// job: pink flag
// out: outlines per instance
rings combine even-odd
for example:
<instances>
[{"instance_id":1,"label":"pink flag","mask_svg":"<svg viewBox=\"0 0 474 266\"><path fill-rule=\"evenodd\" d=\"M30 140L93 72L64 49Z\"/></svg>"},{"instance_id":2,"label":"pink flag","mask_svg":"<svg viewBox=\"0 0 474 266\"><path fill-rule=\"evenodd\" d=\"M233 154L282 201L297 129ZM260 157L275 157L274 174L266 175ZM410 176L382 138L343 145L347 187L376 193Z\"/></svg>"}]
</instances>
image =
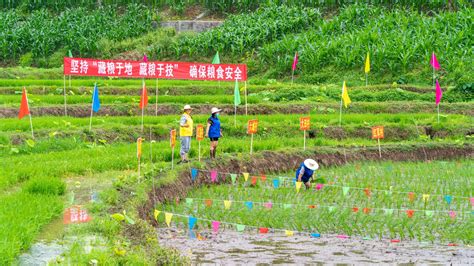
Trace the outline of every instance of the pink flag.
<instances>
[{"instance_id":1,"label":"pink flag","mask_svg":"<svg viewBox=\"0 0 474 266\"><path fill-rule=\"evenodd\" d=\"M211 182L217 182L217 172L216 170L213 170L210 172Z\"/></svg>"},{"instance_id":2,"label":"pink flag","mask_svg":"<svg viewBox=\"0 0 474 266\"><path fill-rule=\"evenodd\" d=\"M436 98L435 100L437 106L440 103L443 93L440 87L438 80L436 80Z\"/></svg>"},{"instance_id":3,"label":"pink flag","mask_svg":"<svg viewBox=\"0 0 474 266\"><path fill-rule=\"evenodd\" d=\"M148 59L146 54L144 54L143 58L143 62L148 62Z\"/></svg>"},{"instance_id":4,"label":"pink flag","mask_svg":"<svg viewBox=\"0 0 474 266\"><path fill-rule=\"evenodd\" d=\"M473 206L474 208L474 197L471 197L470 200L472 208Z\"/></svg>"},{"instance_id":5,"label":"pink flag","mask_svg":"<svg viewBox=\"0 0 474 266\"><path fill-rule=\"evenodd\" d=\"M295 54L293 63L292 68L293 71L297 69L296 68L298 61L298 53L296 52Z\"/></svg>"},{"instance_id":6,"label":"pink flag","mask_svg":"<svg viewBox=\"0 0 474 266\"><path fill-rule=\"evenodd\" d=\"M456 215L456 212L455 211L451 211L450 210L449 215L452 219L455 219Z\"/></svg>"},{"instance_id":7,"label":"pink flag","mask_svg":"<svg viewBox=\"0 0 474 266\"><path fill-rule=\"evenodd\" d=\"M435 53L433 51L432 56L430 62L430 63L434 69L439 70L440 68L440 66L436 57Z\"/></svg>"},{"instance_id":8,"label":"pink flag","mask_svg":"<svg viewBox=\"0 0 474 266\"><path fill-rule=\"evenodd\" d=\"M212 228L214 233L217 233L219 229L220 223L219 221L212 221Z\"/></svg>"}]
</instances>

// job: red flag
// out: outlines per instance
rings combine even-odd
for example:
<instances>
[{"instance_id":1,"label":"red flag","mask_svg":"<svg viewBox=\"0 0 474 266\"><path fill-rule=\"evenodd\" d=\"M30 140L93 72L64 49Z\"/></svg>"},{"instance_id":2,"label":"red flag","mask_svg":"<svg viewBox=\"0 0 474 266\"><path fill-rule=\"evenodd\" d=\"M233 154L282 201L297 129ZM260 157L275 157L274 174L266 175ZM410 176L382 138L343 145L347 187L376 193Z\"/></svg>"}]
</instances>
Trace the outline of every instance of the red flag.
<instances>
[{"instance_id":1,"label":"red flag","mask_svg":"<svg viewBox=\"0 0 474 266\"><path fill-rule=\"evenodd\" d=\"M440 103L443 93L439 84L438 80L436 80L436 91L435 100L437 106Z\"/></svg>"},{"instance_id":2,"label":"red flag","mask_svg":"<svg viewBox=\"0 0 474 266\"><path fill-rule=\"evenodd\" d=\"M144 81L143 83L143 87L139 105L140 109L144 109L147 105L148 103L148 99L146 87Z\"/></svg>"},{"instance_id":3,"label":"red flag","mask_svg":"<svg viewBox=\"0 0 474 266\"><path fill-rule=\"evenodd\" d=\"M430 63L434 69L439 70L440 68L439 62L438 61L434 52L433 51L432 56L430 62Z\"/></svg>"},{"instance_id":4,"label":"red flag","mask_svg":"<svg viewBox=\"0 0 474 266\"><path fill-rule=\"evenodd\" d=\"M22 98L20 108L18 117L20 118L18 119L22 119L25 115L29 115L30 113L27 97L26 90L27 89L23 88Z\"/></svg>"},{"instance_id":5,"label":"red flag","mask_svg":"<svg viewBox=\"0 0 474 266\"><path fill-rule=\"evenodd\" d=\"M296 51L294 58L292 68L293 71L297 69L296 68L298 61L298 54Z\"/></svg>"}]
</instances>

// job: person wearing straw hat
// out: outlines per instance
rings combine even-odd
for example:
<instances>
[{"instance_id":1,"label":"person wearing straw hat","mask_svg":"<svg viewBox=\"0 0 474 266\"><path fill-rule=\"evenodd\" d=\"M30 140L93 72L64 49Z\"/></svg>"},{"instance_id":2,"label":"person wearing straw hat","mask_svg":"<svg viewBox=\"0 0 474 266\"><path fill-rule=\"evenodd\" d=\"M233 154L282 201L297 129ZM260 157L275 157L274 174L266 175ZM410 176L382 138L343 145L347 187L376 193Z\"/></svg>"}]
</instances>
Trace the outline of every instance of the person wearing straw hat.
<instances>
[{"instance_id":1,"label":"person wearing straw hat","mask_svg":"<svg viewBox=\"0 0 474 266\"><path fill-rule=\"evenodd\" d=\"M183 109L183 113L180 119L180 137L181 147L180 151L181 161L177 163L187 163L188 161L188 155L190 148L191 142L191 138L193 134L193 120L191 116L192 109L189 105L185 105Z\"/></svg>"},{"instance_id":2,"label":"person wearing straw hat","mask_svg":"<svg viewBox=\"0 0 474 266\"><path fill-rule=\"evenodd\" d=\"M214 106L211 110L211 115L207 122L206 135L206 137L209 137L210 141L210 157L211 159L215 159L218 142L219 138L222 137L221 126L221 124L219 118L219 114L222 110L215 107Z\"/></svg>"},{"instance_id":3,"label":"person wearing straw hat","mask_svg":"<svg viewBox=\"0 0 474 266\"><path fill-rule=\"evenodd\" d=\"M314 171L316 171L319 167L318 163L315 160L311 159L306 159L303 163L302 162L296 172L296 178L298 182L303 182L305 185L307 190L310 188L310 180L312 179Z\"/></svg>"}]
</instances>

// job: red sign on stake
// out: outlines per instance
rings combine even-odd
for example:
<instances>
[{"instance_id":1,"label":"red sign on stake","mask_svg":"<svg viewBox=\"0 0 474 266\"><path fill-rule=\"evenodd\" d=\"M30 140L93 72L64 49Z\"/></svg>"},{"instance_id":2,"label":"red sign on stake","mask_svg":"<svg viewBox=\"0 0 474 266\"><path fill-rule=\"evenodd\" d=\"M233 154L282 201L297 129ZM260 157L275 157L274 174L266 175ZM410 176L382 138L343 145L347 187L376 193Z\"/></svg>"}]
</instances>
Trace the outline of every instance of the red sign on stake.
<instances>
[{"instance_id":1,"label":"red sign on stake","mask_svg":"<svg viewBox=\"0 0 474 266\"><path fill-rule=\"evenodd\" d=\"M310 128L310 117L301 117L300 120L300 130L305 131L309 130Z\"/></svg>"},{"instance_id":2,"label":"red sign on stake","mask_svg":"<svg viewBox=\"0 0 474 266\"><path fill-rule=\"evenodd\" d=\"M64 224L78 223L82 223L89 222L92 218L88 215L87 211L80 206L73 206L71 207L66 209L64 213L63 220Z\"/></svg>"},{"instance_id":3,"label":"red sign on stake","mask_svg":"<svg viewBox=\"0 0 474 266\"><path fill-rule=\"evenodd\" d=\"M152 62L120 60L106 60L82 58L76 58L64 57L64 75L87 76L119 77L140 78L167 79L209 80L222 81L228 81L235 82L235 80L242 81L247 80L247 66L244 64L216 64L202 63L180 62Z\"/></svg>"},{"instance_id":4,"label":"red sign on stake","mask_svg":"<svg viewBox=\"0 0 474 266\"><path fill-rule=\"evenodd\" d=\"M258 129L258 120L250 120L248 121L247 134L256 134Z\"/></svg>"},{"instance_id":5,"label":"red sign on stake","mask_svg":"<svg viewBox=\"0 0 474 266\"><path fill-rule=\"evenodd\" d=\"M198 141L202 141L204 138L204 130L203 125L199 124L198 124L196 128L196 137Z\"/></svg>"},{"instance_id":6,"label":"red sign on stake","mask_svg":"<svg viewBox=\"0 0 474 266\"><path fill-rule=\"evenodd\" d=\"M173 149L175 147L176 141L176 130L174 129L170 131L170 145Z\"/></svg>"},{"instance_id":7,"label":"red sign on stake","mask_svg":"<svg viewBox=\"0 0 474 266\"><path fill-rule=\"evenodd\" d=\"M372 139L383 139L384 137L384 127L382 126L374 126L376 127L372 127Z\"/></svg>"}]
</instances>

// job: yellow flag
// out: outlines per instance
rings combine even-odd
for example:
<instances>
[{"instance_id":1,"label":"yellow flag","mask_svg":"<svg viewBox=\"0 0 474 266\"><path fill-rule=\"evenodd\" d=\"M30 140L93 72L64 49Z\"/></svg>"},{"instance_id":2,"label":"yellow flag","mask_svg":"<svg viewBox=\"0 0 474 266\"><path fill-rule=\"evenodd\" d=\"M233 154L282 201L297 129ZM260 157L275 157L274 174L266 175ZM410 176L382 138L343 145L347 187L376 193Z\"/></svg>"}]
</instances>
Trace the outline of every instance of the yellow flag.
<instances>
[{"instance_id":1,"label":"yellow flag","mask_svg":"<svg viewBox=\"0 0 474 266\"><path fill-rule=\"evenodd\" d=\"M301 188L303 182L298 182L297 180L296 185L296 190L298 193Z\"/></svg>"},{"instance_id":2,"label":"yellow flag","mask_svg":"<svg viewBox=\"0 0 474 266\"><path fill-rule=\"evenodd\" d=\"M229 200L224 200L224 205L226 210L230 209L231 205L232 202Z\"/></svg>"},{"instance_id":3,"label":"yellow flag","mask_svg":"<svg viewBox=\"0 0 474 266\"><path fill-rule=\"evenodd\" d=\"M159 215L159 214L162 212L155 209L154 212L154 217L157 222L157 219Z\"/></svg>"},{"instance_id":4,"label":"yellow flag","mask_svg":"<svg viewBox=\"0 0 474 266\"><path fill-rule=\"evenodd\" d=\"M365 64L365 73L369 73L370 71L370 61L369 52L367 52L367 54Z\"/></svg>"},{"instance_id":5,"label":"yellow flag","mask_svg":"<svg viewBox=\"0 0 474 266\"><path fill-rule=\"evenodd\" d=\"M142 140L143 140L141 137L137 139L137 158L140 158L142 153Z\"/></svg>"},{"instance_id":6,"label":"yellow flag","mask_svg":"<svg viewBox=\"0 0 474 266\"><path fill-rule=\"evenodd\" d=\"M423 194L422 198L423 196L423 201L425 201L425 202L429 200L430 194Z\"/></svg>"},{"instance_id":7,"label":"yellow flag","mask_svg":"<svg viewBox=\"0 0 474 266\"><path fill-rule=\"evenodd\" d=\"M244 177L244 180L247 181L249 177L249 173L242 173Z\"/></svg>"},{"instance_id":8,"label":"yellow flag","mask_svg":"<svg viewBox=\"0 0 474 266\"><path fill-rule=\"evenodd\" d=\"M165 212L165 221L168 227L170 227L170 225L173 215L173 213L171 213Z\"/></svg>"},{"instance_id":9,"label":"yellow flag","mask_svg":"<svg viewBox=\"0 0 474 266\"><path fill-rule=\"evenodd\" d=\"M350 98L348 94L348 92L345 81L343 82L342 93L342 100L344 104L345 108L347 108L351 102Z\"/></svg>"},{"instance_id":10,"label":"yellow flag","mask_svg":"<svg viewBox=\"0 0 474 266\"><path fill-rule=\"evenodd\" d=\"M294 234L294 232L293 231L285 230L286 237L287 236L293 236Z\"/></svg>"}]
</instances>

